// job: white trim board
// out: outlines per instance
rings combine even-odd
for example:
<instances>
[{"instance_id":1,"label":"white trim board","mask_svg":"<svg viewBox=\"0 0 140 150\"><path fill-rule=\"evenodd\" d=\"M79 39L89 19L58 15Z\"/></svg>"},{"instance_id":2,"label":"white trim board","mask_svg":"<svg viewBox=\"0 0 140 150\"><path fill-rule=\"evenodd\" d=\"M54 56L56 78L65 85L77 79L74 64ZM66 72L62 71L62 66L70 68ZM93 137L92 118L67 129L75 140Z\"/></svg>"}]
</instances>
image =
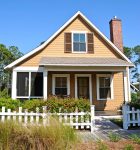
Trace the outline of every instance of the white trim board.
<instances>
[{"instance_id":1,"label":"white trim board","mask_svg":"<svg viewBox=\"0 0 140 150\"><path fill-rule=\"evenodd\" d=\"M12 70L17 71L23 71L21 72L28 71L26 72L31 71L35 72L33 71L38 72L43 72L44 71L44 67L16 67Z\"/></svg>"},{"instance_id":2,"label":"white trim board","mask_svg":"<svg viewBox=\"0 0 140 150\"><path fill-rule=\"evenodd\" d=\"M77 89L78 91L77 86L77 78L80 77L89 77L89 96L90 104L92 104L92 75L90 74L75 74L75 98L79 98L78 97Z\"/></svg>"},{"instance_id":3,"label":"white trim board","mask_svg":"<svg viewBox=\"0 0 140 150\"><path fill-rule=\"evenodd\" d=\"M21 62L32 55L41 50L49 44L49 42L50 42L64 29L78 16L82 17L87 24L95 30L95 32L97 32L111 47L123 58L130 63L132 63L117 47L99 30L91 21L90 21L79 11L75 14L75 15L68 20L60 29L56 32L45 42L41 45L30 52L26 54L20 58L10 64L5 67L5 69L11 68L15 66L17 64Z\"/></svg>"}]
</instances>

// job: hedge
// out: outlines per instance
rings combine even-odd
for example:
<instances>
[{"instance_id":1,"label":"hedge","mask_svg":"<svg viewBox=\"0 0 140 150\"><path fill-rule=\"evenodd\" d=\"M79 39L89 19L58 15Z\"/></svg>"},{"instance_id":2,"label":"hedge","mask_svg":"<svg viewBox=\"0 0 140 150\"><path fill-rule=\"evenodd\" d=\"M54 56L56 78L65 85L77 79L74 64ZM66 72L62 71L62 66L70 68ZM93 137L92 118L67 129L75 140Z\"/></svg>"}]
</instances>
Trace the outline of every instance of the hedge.
<instances>
[{"instance_id":1,"label":"hedge","mask_svg":"<svg viewBox=\"0 0 140 150\"><path fill-rule=\"evenodd\" d=\"M42 112L43 108L42 106L47 106L47 111L50 112L59 112L59 108L61 108L61 112L74 112L77 107L78 109L78 111L90 111L90 103L88 99L85 99L65 98L64 99L55 97L49 97L47 101L46 101L39 99L35 99L22 101L18 100L13 100L9 98L8 99L4 98L0 98L0 108L2 108L2 106L5 106L7 110L9 107L12 111L15 110L17 111L18 109L18 107L23 107L23 109L28 109L29 113L31 111L36 111L36 107L39 107L40 112Z\"/></svg>"}]
</instances>

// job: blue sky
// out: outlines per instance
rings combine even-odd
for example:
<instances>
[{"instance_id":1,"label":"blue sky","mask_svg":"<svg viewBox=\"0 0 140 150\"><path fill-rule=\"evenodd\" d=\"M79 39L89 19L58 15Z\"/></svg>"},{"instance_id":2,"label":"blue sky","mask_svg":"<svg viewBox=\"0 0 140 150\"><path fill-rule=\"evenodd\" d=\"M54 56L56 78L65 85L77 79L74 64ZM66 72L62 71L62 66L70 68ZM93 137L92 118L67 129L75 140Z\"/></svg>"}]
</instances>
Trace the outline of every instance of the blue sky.
<instances>
[{"instance_id":1,"label":"blue sky","mask_svg":"<svg viewBox=\"0 0 140 150\"><path fill-rule=\"evenodd\" d=\"M117 17L122 19L123 25L123 41L125 46L133 47L140 44L140 14L139 10L140 4L140 0L0 0L0 42L8 46L18 46L20 50L24 53L26 53L30 51L39 45L42 41L46 40L56 31L72 16L79 10L89 19L109 38L109 22L112 17L116 15Z\"/></svg>"}]
</instances>

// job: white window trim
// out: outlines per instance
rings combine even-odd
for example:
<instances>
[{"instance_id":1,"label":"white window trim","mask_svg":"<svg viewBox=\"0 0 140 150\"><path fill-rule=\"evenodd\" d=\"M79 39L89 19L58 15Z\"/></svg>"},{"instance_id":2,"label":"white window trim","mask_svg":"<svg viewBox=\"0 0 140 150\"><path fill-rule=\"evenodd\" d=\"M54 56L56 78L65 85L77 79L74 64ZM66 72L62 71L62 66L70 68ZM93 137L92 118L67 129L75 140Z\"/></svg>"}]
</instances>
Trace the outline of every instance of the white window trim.
<instances>
[{"instance_id":1,"label":"white window trim","mask_svg":"<svg viewBox=\"0 0 140 150\"><path fill-rule=\"evenodd\" d=\"M34 72L39 72L44 74L44 70L43 72L42 68L36 67L18 67L14 69L13 72L15 72L16 76L16 79L14 79L15 83L11 83L15 85L14 86L15 90L12 89L14 93L15 91L16 95L14 97L14 94L12 94L12 98L14 99L23 98L31 99L32 98L43 98L43 96L30 96L31 92L31 73ZM25 72L29 73L29 87L28 96L17 96L17 73L23 73L21 72ZM43 81L44 83L44 78ZM44 93L43 94L44 96Z\"/></svg>"},{"instance_id":2,"label":"white window trim","mask_svg":"<svg viewBox=\"0 0 140 150\"><path fill-rule=\"evenodd\" d=\"M113 100L114 98L114 94L113 81L113 74L97 74L96 77L96 81L97 85L96 83L97 93L97 100ZM111 98L103 99L100 98L99 93L99 77L110 77L110 81L111 85L110 84L111 90Z\"/></svg>"},{"instance_id":3,"label":"white window trim","mask_svg":"<svg viewBox=\"0 0 140 150\"><path fill-rule=\"evenodd\" d=\"M72 34L71 38L73 39L71 39L72 43L72 53L79 53L84 54L88 52L87 47L87 31L73 31L71 32ZM74 51L73 47L74 45L73 44L73 40L74 34L85 34L85 39L86 47L86 51L82 52L78 51L80 52L77 51Z\"/></svg>"},{"instance_id":4,"label":"white window trim","mask_svg":"<svg viewBox=\"0 0 140 150\"><path fill-rule=\"evenodd\" d=\"M56 95L55 92L55 78L58 77L66 77L67 79L67 95L70 95L70 75L68 74L53 74L52 77L52 94L55 95Z\"/></svg>"},{"instance_id":5,"label":"white window trim","mask_svg":"<svg viewBox=\"0 0 140 150\"><path fill-rule=\"evenodd\" d=\"M77 86L77 78L80 77L89 77L89 96L90 104L92 104L92 78L91 74L75 74L75 98L79 98L78 97L77 89L78 91Z\"/></svg>"}]
</instances>

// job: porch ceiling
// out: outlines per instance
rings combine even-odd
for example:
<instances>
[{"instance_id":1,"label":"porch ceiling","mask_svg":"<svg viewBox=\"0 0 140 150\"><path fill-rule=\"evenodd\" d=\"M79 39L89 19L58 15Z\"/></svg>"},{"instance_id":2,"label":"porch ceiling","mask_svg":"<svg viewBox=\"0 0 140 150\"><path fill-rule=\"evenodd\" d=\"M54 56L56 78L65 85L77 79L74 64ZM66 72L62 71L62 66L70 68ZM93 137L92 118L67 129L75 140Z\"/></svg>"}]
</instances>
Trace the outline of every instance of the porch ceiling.
<instances>
[{"instance_id":1,"label":"porch ceiling","mask_svg":"<svg viewBox=\"0 0 140 150\"><path fill-rule=\"evenodd\" d=\"M44 57L42 58L41 58L40 62L40 66L128 66L132 67L134 66L133 64L128 62L121 59L115 58L89 58L81 57L83 58L79 57Z\"/></svg>"}]
</instances>

